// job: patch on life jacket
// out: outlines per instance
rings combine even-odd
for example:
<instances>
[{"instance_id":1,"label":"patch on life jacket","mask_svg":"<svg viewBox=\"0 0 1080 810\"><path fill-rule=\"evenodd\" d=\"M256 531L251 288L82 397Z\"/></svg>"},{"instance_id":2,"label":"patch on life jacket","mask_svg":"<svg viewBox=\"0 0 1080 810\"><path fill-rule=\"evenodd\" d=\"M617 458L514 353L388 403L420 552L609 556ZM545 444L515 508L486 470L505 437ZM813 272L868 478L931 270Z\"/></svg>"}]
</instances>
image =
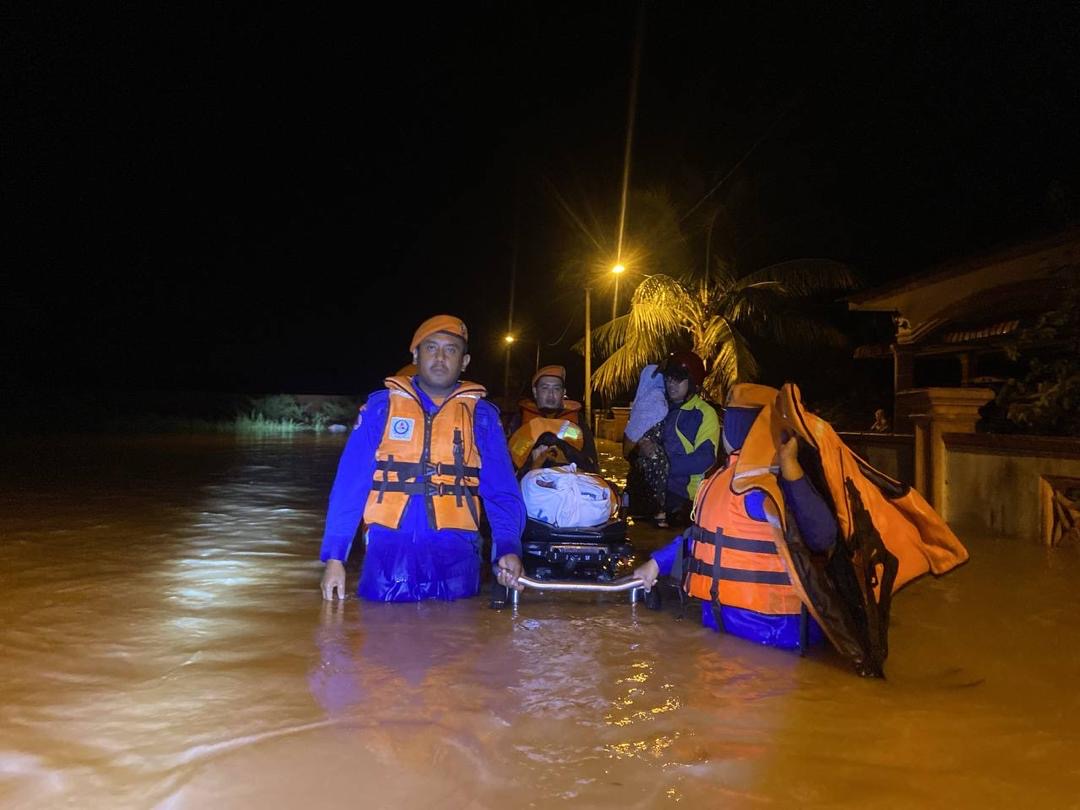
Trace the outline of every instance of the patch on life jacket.
<instances>
[{"instance_id":1,"label":"patch on life jacket","mask_svg":"<svg viewBox=\"0 0 1080 810\"><path fill-rule=\"evenodd\" d=\"M388 436L391 440L408 441L412 439L414 428L414 419L406 417L394 417L391 422Z\"/></svg>"},{"instance_id":2,"label":"patch on life jacket","mask_svg":"<svg viewBox=\"0 0 1080 810\"><path fill-rule=\"evenodd\" d=\"M572 441L582 439L583 434L580 428L576 425L567 420L562 425L556 434L558 439Z\"/></svg>"}]
</instances>

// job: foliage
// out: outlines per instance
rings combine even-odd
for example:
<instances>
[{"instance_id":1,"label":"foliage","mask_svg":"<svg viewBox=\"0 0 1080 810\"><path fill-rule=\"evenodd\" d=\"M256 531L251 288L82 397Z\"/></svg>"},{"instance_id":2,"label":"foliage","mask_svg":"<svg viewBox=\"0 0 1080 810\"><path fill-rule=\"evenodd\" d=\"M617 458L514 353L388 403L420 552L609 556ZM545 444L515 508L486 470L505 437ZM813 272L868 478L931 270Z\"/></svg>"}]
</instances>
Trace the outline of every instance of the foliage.
<instances>
[{"instance_id":1,"label":"foliage","mask_svg":"<svg viewBox=\"0 0 1080 810\"><path fill-rule=\"evenodd\" d=\"M803 260L783 263L741 275L718 266L698 285L689 279L681 281L660 273L641 282L631 299L631 312L595 330L599 350L608 356L595 373L595 388L610 395L633 384L642 366L658 359L678 344L686 344L705 361L708 372L704 388L713 400L723 402L727 389L736 382L756 379L758 366L748 338L755 334L765 334L781 344L796 342L842 344L845 337L836 329L808 314L795 304L816 291L852 287L853 279L846 267L835 262Z\"/></svg>"},{"instance_id":2,"label":"foliage","mask_svg":"<svg viewBox=\"0 0 1080 810\"><path fill-rule=\"evenodd\" d=\"M332 424L349 424L355 419L356 405L346 397L326 397L314 402L302 403L294 396L286 394L275 394L252 400L249 413L238 415L234 425L239 432L274 433L288 433L302 431L322 431Z\"/></svg>"},{"instance_id":3,"label":"foliage","mask_svg":"<svg viewBox=\"0 0 1080 810\"><path fill-rule=\"evenodd\" d=\"M1080 274L1075 266L1062 270L1065 292L1056 308L1042 315L1033 326L1021 331L1009 352L1011 359L1027 359L1026 375L1021 379L1011 378L998 394L997 405L1006 411L1007 418L1026 432L1048 435L1080 436Z\"/></svg>"}]
</instances>

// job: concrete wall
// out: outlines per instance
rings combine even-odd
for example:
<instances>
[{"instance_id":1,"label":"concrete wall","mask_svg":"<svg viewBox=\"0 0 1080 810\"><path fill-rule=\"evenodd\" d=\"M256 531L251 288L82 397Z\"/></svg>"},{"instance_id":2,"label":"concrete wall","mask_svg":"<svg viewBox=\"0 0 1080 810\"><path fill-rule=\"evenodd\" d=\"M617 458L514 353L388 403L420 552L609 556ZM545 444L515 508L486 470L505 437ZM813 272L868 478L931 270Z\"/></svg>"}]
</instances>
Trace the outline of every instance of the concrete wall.
<instances>
[{"instance_id":1,"label":"concrete wall","mask_svg":"<svg viewBox=\"0 0 1080 810\"><path fill-rule=\"evenodd\" d=\"M614 418L603 418L602 411L597 411L595 435L600 438L618 442L622 441L623 435L629 416L630 409L626 407L615 407L610 409Z\"/></svg>"},{"instance_id":2,"label":"concrete wall","mask_svg":"<svg viewBox=\"0 0 1080 810\"><path fill-rule=\"evenodd\" d=\"M897 480L910 485L914 484L914 439L913 435L860 432L843 432L838 434L847 446L881 472Z\"/></svg>"},{"instance_id":3,"label":"concrete wall","mask_svg":"<svg viewBox=\"0 0 1080 810\"><path fill-rule=\"evenodd\" d=\"M982 434L945 434L946 456L946 484L948 495L944 517L954 529L965 534L994 534L1034 541L1040 541L1041 524L1039 483L1042 477L1048 475L1080 478L1080 439Z\"/></svg>"}]
</instances>

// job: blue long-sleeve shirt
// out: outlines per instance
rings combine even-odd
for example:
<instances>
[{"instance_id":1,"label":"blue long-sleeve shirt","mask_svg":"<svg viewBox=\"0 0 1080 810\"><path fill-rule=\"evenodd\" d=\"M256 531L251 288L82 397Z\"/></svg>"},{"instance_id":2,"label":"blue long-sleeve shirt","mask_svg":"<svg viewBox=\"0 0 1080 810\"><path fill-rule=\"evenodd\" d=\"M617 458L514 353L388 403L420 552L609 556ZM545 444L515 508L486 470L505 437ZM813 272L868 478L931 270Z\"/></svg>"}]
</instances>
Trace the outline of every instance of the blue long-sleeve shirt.
<instances>
[{"instance_id":1,"label":"blue long-sleeve shirt","mask_svg":"<svg viewBox=\"0 0 1080 810\"><path fill-rule=\"evenodd\" d=\"M669 472L666 489L685 497L693 497L694 491L687 490L692 476L705 474L716 462L720 431L719 421L713 408L696 396L681 405L671 409L665 419L662 429L662 440L669 462ZM680 432L694 448L688 453L679 436Z\"/></svg>"},{"instance_id":2,"label":"blue long-sleeve shirt","mask_svg":"<svg viewBox=\"0 0 1080 810\"><path fill-rule=\"evenodd\" d=\"M780 477L779 481L786 505L791 511L804 541L808 547L817 552L829 551L835 540L838 529L836 520L823 499L805 475L804 476L793 482ZM652 558L657 562L662 575L670 575L681 543L689 542L680 536L663 548L653 553ZM765 493L760 490L751 490L744 501L748 516L756 521L767 522L767 517L764 509Z\"/></svg>"},{"instance_id":3,"label":"blue long-sleeve shirt","mask_svg":"<svg viewBox=\"0 0 1080 810\"><path fill-rule=\"evenodd\" d=\"M341 456L335 481L331 491L320 558L324 561L331 559L346 560L363 514L375 470L375 454L383 434L389 409L389 393L384 389L370 396ZM474 434L482 462L478 489L492 533L493 558L497 559L508 553L521 554L521 536L525 523L525 509L503 433L496 407L484 399L476 404ZM409 499L399 527L393 530L379 527L381 535L390 532L404 540L444 543L455 541L475 546L478 536L477 532L454 529L437 530L429 525L423 495L411 495ZM433 415L439 408L414 381L413 388L426 412Z\"/></svg>"}]
</instances>

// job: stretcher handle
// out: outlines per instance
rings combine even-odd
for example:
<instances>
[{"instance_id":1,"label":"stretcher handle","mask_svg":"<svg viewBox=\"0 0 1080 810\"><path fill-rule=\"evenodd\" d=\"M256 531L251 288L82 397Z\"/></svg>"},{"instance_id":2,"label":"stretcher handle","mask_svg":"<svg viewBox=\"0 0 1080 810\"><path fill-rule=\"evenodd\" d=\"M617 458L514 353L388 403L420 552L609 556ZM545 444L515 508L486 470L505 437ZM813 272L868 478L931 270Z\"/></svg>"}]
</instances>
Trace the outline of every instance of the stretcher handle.
<instances>
[{"instance_id":1,"label":"stretcher handle","mask_svg":"<svg viewBox=\"0 0 1080 810\"><path fill-rule=\"evenodd\" d=\"M568 581L559 581L537 580L522 574L517 580L528 588L547 591L568 591L606 593L627 591L645 587L642 578L630 575L608 582Z\"/></svg>"}]
</instances>

